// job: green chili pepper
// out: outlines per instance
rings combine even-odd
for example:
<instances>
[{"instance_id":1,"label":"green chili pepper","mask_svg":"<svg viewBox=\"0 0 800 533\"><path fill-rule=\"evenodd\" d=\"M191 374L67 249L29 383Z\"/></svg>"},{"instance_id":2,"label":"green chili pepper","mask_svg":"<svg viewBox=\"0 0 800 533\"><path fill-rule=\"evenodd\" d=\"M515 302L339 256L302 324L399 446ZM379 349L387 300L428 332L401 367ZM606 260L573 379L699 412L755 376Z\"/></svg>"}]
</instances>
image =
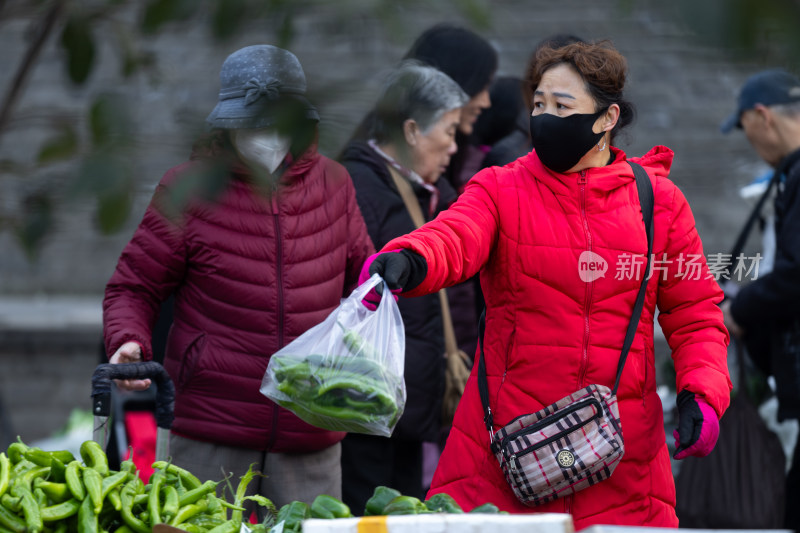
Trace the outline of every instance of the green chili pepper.
<instances>
[{"instance_id":1,"label":"green chili pepper","mask_svg":"<svg viewBox=\"0 0 800 533\"><path fill-rule=\"evenodd\" d=\"M99 528L98 517L94 510L92 502L90 498L85 498L81 504L78 511L78 531L81 533L97 533Z\"/></svg>"},{"instance_id":2,"label":"green chili pepper","mask_svg":"<svg viewBox=\"0 0 800 533\"><path fill-rule=\"evenodd\" d=\"M0 499L0 504L15 513L19 513L21 510L21 498L16 496L11 496L11 493L5 493Z\"/></svg>"},{"instance_id":3,"label":"green chili pepper","mask_svg":"<svg viewBox=\"0 0 800 533\"><path fill-rule=\"evenodd\" d=\"M463 510L451 495L444 493L438 493L433 495L423 502L427 509L434 512L455 513L463 513Z\"/></svg>"},{"instance_id":4,"label":"green chili pepper","mask_svg":"<svg viewBox=\"0 0 800 533\"><path fill-rule=\"evenodd\" d=\"M50 465L50 469L49 481L59 483L63 483L65 480L65 476L66 464L70 462L65 463L56 457L52 457Z\"/></svg>"},{"instance_id":5,"label":"green chili pepper","mask_svg":"<svg viewBox=\"0 0 800 533\"><path fill-rule=\"evenodd\" d=\"M11 466L11 462L7 456L4 452L0 452L0 497L5 493L9 486Z\"/></svg>"},{"instance_id":6,"label":"green chili pepper","mask_svg":"<svg viewBox=\"0 0 800 533\"><path fill-rule=\"evenodd\" d=\"M134 533L134 532L127 524L123 524L123 525L114 530L114 533Z\"/></svg>"},{"instance_id":7,"label":"green chili pepper","mask_svg":"<svg viewBox=\"0 0 800 533\"><path fill-rule=\"evenodd\" d=\"M240 529L241 525L237 526L234 520L230 520L219 525L208 531L208 533L237 533Z\"/></svg>"},{"instance_id":8,"label":"green chili pepper","mask_svg":"<svg viewBox=\"0 0 800 533\"><path fill-rule=\"evenodd\" d=\"M382 514L389 515L397 515L420 514L429 512L424 503L417 498L410 496L398 496L391 500L383 510Z\"/></svg>"},{"instance_id":9,"label":"green chili pepper","mask_svg":"<svg viewBox=\"0 0 800 533\"><path fill-rule=\"evenodd\" d=\"M311 515L314 518L330 519L337 518L345 518L353 516L348 506L340 500L329 495L321 494L315 498L310 507Z\"/></svg>"},{"instance_id":10,"label":"green chili pepper","mask_svg":"<svg viewBox=\"0 0 800 533\"><path fill-rule=\"evenodd\" d=\"M69 527L68 521L60 521L56 526L54 530L53 529L53 533L68 533Z\"/></svg>"},{"instance_id":11,"label":"green chili pepper","mask_svg":"<svg viewBox=\"0 0 800 533\"><path fill-rule=\"evenodd\" d=\"M198 526L205 528L206 530L211 529L224 523L228 521L225 517L221 518L217 516L212 516L206 512L197 514L189 519L186 523L192 524Z\"/></svg>"},{"instance_id":12,"label":"green chili pepper","mask_svg":"<svg viewBox=\"0 0 800 533\"><path fill-rule=\"evenodd\" d=\"M378 353L373 345L354 330L345 328L337 322L344 331L343 342L349 351L354 355L360 354L368 360L379 360Z\"/></svg>"},{"instance_id":13,"label":"green chili pepper","mask_svg":"<svg viewBox=\"0 0 800 533\"><path fill-rule=\"evenodd\" d=\"M303 520L311 517L310 506L304 502L296 501L292 501L291 503L283 505L279 510L276 519L276 525L283 521L284 527L283 531L298 533L301 531L301 525Z\"/></svg>"},{"instance_id":14,"label":"green chili pepper","mask_svg":"<svg viewBox=\"0 0 800 533\"><path fill-rule=\"evenodd\" d=\"M136 533L151 533L151 528L133 514L133 499L138 489L136 483L137 478L128 482L122 490L120 495L121 499L121 508L120 513L124 522Z\"/></svg>"},{"instance_id":15,"label":"green chili pepper","mask_svg":"<svg viewBox=\"0 0 800 533\"><path fill-rule=\"evenodd\" d=\"M12 489L12 495L22 498L20 504L24 517L28 533L35 533L41 531L43 527L39 504L28 487L23 485L15 485Z\"/></svg>"},{"instance_id":16,"label":"green chili pepper","mask_svg":"<svg viewBox=\"0 0 800 533\"><path fill-rule=\"evenodd\" d=\"M478 513L497 514L500 512L499 508L495 505L491 503L486 503L476 507L469 511L469 513Z\"/></svg>"},{"instance_id":17,"label":"green chili pepper","mask_svg":"<svg viewBox=\"0 0 800 533\"><path fill-rule=\"evenodd\" d=\"M92 440L87 440L82 443L80 447L80 454L86 466L97 471L97 472L103 476L108 475L109 472L108 461L107 457L101 446L96 442Z\"/></svg>"},{"instance_id":18,"label":"green chili pepper","mask_svg":"<svg viewBox=\"0 0 800 533\"><path fill-rule=\"evenodd\" d=\"M165 484L162 489L162 492L164 500L162 511L162 515L164 522L168 523L177 513L179 508L179 496L176 487L172 485L167 485Z\"/></svg>"},{"instance_id":19,"label":"green chili pepper","mask_svg":"<svg viewBox=\"0 0 800 533\"><path fill-rule=\"evenodd\" d=\"M240 479L234 499L234 505L240 507L243 503L247 487L255 475L253 469L254 463L249 465L248 470ZM244 509L240 510L237 509L232 512L231 519L235 526L237 532L241 526L243 513Z\"/></svg>"},{"instance_id":20,"label":"green chili pepper","mask_svg":"<svg viewBox=\"0 0 800 533\"><path fill-rule=\"evenodd\" d=\"M57 483L45 480L41 478L36 478L34 481L34 487L42 490L49 500L58 503L63 502L73 497L66 484L67 483Z\"/></svg>"},{"instance_id":21,"label":"green chili pepper","mask_svg":"<svg viewBox=\"0 0 800 533\"><path fill-rule=\"evenodd\" d=\"M383 515L383 510L394 498L402 495L399 491L385 486L377 486L372 495L365 505L365 516L376 516Z\"/></svg>"},{"instance_id":22,"label":"green chili pepper","mask_svg":"<svg viewBox=\"0 0 800 533\"><path fill-rule=\"evenodd\" d=\"M120 488L115 486L107 495L107 499L116 512L121 510L121 505Z\"/></svg>"},{"instance_id":23,"label":"green chili pepper","mask_svg":"<svg viewBox=\"0 0 800 533\"><path fill-rule=\"evenodd\" d=\"M48 475L51 468L47 467L39 467L37 466L17 475L12 484L12 488L18 486L22 486L26 488L32 492L34 479Z\"/></svg>"},{"instance_id":24,"label":"green chili pepper","mask_svg":"<svg viewBox=\"0 0 800 533\"><path fill-rule=\"evenodd\" d=\"M207 504L207 513L213 516L218 517L225 519L227 515L225 508L221 504L222 500L213 494L209 494L206 498Z\"/></svg>"},{"instance_id":25,"label":"green chili pepper","mask_svg":"<svg viewBox=\"0 0 800 533\"><path fill-rule=\"evenodd\" d=\"M179 496L179 508L195 502L204 496L215 491L218 484L219 483L208 480L200 486Z\"/></svg>"},{"instance_id":26,"label":"green chili pepper","mask_svg":"<svg viewBox=\"0 0 800 533\"><path fill-rule=\"evenodd\" d=\"M0 526L4 527L16 533L25 533L27 527L25 522L19 517L8 509L3 505L0 505Z\"/></svg>"},{"instance_id":27,"label":"green chili pepper","mask_svg":"<svg viewBox=\"0 0 800 533\"><path fill-rule=\"evenodd\" d=\"M85 488L82 479L82 474L80 464L77 460L69 463L66 468L65 473L65 481L69 490L77 500L81 501L85 498L86 494Z\"/></svg>"},{"instance_id":28,"label":"green chili pepper","mask_svg":"<svg viewBox=\"0 0 800 533\"><path fill-rule=\"evenodd\" d=\"M260 506L265 508L269 512L270 516L274 518L277 514L277 509L273 502L265 497L261 495L250 495L252 496L245 497L244 500L251 500L255 502Z\"/></svg>"},{"instance_id":29,"label":"green chili pepper","mask_svg":"<svg viewBox=\"0 0 800 533\"><path fill-rule=\"evenodd\" d=\"M150 515L150 525L152 526L162 522L161 515L161 505L160 496L165 474L162 470L157 470L152 474L149 485L151 486L149 494L147 508Z\"/></svg>"},{"instance_id":30,"label":"green chili pepper","mask_svg":"<svg viewBox=\"0 0 800 533\"><path fill-rule=\"evenodd\" d=\"M48 502L48 498L42 489L38 488L34 488L32 493L37 504L40 508L46 507Z\"/></svg>"},{"instance_id":31,"label":"green chili pepper","mask_svg":"<svg viewBox=\"0 0 800 533\"><path fill-rule=\"evenodd\" d=\"M207 529L201 526L195 524L189 523L183 523L174 527L188 532L189 533L207 533Z\"/></svg>"},{"instance_id":32,"label":"green chili pepper","mask_svg":"<svg viewBox=\"0 0 800 533\"><path fill-rule=\"evenodd\" d=\"M101 500L105 499L113 489L123 484L127 480L129 475L127 471L120 471L103 478L102 477L101 492Z\"/></svg>"},{"instance_id":33,"label":"green chili pepper","mask_svg":"<svg viewBox=\"0 0 800 533\"><path fill-rule=\"evenodd\" d=\"M189 490L199 488L203 483L189 471L172 464L165 461L156 461L151 465L154 470L166 470L167 473L171 473L179 476L184 486Z\"/></svg>"},{"instance_id":34,"label":"green chili pepper","mask_svg":"<svg viewBox=\"0 0 800 533\"><path fill-rule=\"evenodd\" d=\"M63 520L77 513L82 503L73 498L67 501L55 505L43 507L41 510L41 517L43 522L53 522Z\"/></svg>"},{"instance_id":35,"label":"green chili pepper","mask_svg":"<svg viewBox=\"0 0 800 533\"><path fill-rule=\"evenodd\" d=\"M28 450L28 446L24 444L18 435L16 442L10 444L7 449L7 454L9 459L12 464L16 464L20 462L24 457L24 452Z\"/></svg>"},{"instance_id":36,"label":"green chili pepper","mask_svg":"<svg viewBox=\"0 0 800 533\"><path fill-rule=\"evenodd\" d=\"M72 453L66 450L60 451L45 451L37 447L30 447L23 452L23 457L28 460L40 466L51 466L51 463L54 457L63 463L68 463L76 459L75 458Z\"/></svg>"},{"instance_id":37,"label":"green chili pepper","mask_svg":"<svg viewBox=\"0 0 800 533\"><path fill-rule=\"evenodd\" d=\"M102 504L103 500L102 493L102 487L103 479L100 473L93 468L88 467L83 469L83 483L89 498L92 502L95 514L99 514L102 509Z\"/></svg>"},{"instance_id":38,"label":"green chili pepper","mask_svg":"<svg viewBox=\"0 0 800 533\"><path fill-rule=\"evenodd\" d=\"M204 499L195 503L180 507L174 518L170 521L169 525L176 526L176 527L185 522L192 517L207 510L208 505L207 501Z\"/></svg>"}]
</instances>

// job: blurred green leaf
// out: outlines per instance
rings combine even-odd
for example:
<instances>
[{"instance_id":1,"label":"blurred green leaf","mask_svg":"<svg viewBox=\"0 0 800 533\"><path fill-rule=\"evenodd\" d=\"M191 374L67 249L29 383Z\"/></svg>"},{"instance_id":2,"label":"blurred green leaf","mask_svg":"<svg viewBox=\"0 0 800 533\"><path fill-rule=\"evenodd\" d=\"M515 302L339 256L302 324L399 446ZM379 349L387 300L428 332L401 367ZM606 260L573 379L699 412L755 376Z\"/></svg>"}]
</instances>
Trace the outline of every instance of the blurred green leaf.
<instances>
[{"instance_id":1,"label":"blurred green leaf","mask_svg":"<svg viewBox=\"0 0 800 533\"><path fill-rule=\"evenodd\" d=\"M454 0L457 7L464 15L476 28L485 30L491 27L491 11L488 4L485 0Z\"/></svg>"},{"instance_id":2,"label":"blurred green leaf","mask_svg":"<svg viewBox=\"0 0 800 533\"><path fill-rule=\"evenodd\" d=\"M25 252L29 260L33 260L37 257L46 236L53 229L53 209L52 200L44 191L27 195L22 204L22 211L15 228L15 235L20 245Z\"/></svg>"},{"instance_id":3,"label":"blurred green leaf","mask_svg":"<svg viewBox=\"0 0 800 533\"><path fill-rule=\"evenodd\" d=\"M211 21L213 34L216 39L223 40L232 37L239 29L247 13L247 4L245 0L217 0Z\"/></svg>"},{"instance_id":4,"label":"blurred green leaf","mask_svg":"<svg viewBox=\"0 0 800 533\"><path fill-rule=\"evenodd\" d=\"M133 134L133 122L128 108L127 99L120 95L110 93L106 93L98 96L91 105L89 112L89 124L93 142L95 146L106 146L110 144L124 142L130 139Z\"/></svg>"},{"instance_id":5,"label":"blurred green leaf","mask_svg":"<svg viewBox=\"0 0 800 533\"><path fill-rule=\"evenodd\" d=\"M185 20L195 13L198 7L199 2L195 0L151 0L147 3L141 24L142 31L146 34L153 34L160 30L164 24L176 21Z\"/></svg>"},{"instance_id":6,"label":"blurred green leaf","mask_svg":"<svg viewBox=\"0 0 800 533\"><path fill-rule=\"evenodd\" d=\"M195 167L172 185L167 191L166 195L159 197L159 205L169 216L178 217L194 200L214 202L228 186L230 177L229 167L222 162L216 162L212 164L200 165Z\"/></svg>"},{"instance_id":7,"label":"blurred green leaf","mask_svg":"<svg viewBox=\"0 0 800 533\"><path fill-rule=\"evenodd\" d=\"M689 0L679 0L669 6L677 12L677 18L693 31L700 40L715 46L721 46L729 50L735 58L747 60L756 60L766 65L783 66L790 64L797 68L800 49L800 32L796 31L800 23L800 3L795 0L707 0L700 2Z\"/></svg>"},{"instance_id":8,"label":"blurred green leaf","mask_svg":"<svg viewBox=\"0 0 800 533\"><path fill-rule=\"evenodd\" d=\"M278 30L277 41L277 46L283 48L289 48L294 37L295 31L293 19L293 15L291 9L287 9L283 16L281 24Z\"/></svg>"},{"instance_id":9,"label":"blurred green leaf","mask_svg":"<svg viewBox=\"0 0 800 533\"><path fill-rule=\"evenodd\" d=\"M107 235L112 234L122 229L131 212L133 196L131 191L121 190L113 190L98 196L97 203L96 223L100 232Z\"/></svg>"},{"instance_id":10,"label":"blurred green leaf","mask_svg":"<svg viewBox=\"0 0 800 533\"><path fill-rule=\"evenodd\" d=\"M72 126L68 124L61 125L57 134L45 142L42 146L37 157L38 164L46 164L72 157L76 154L78 147L78 138L76 133Z\"/></svg>"},{"instance_id":11,"label":"blurred green leaf","mask_svg":"<svg viewBox=\"0 0 800 533\"><path fill-rule=\"evenodd\" d=\"M95 53L95 47L91 31L91 24L84 16L72 15L65 25L61 35L61 44L67 55L67 64L69 77L75 84L81 84L85 82L93 68Z\"/></svg>"}]
</instances>

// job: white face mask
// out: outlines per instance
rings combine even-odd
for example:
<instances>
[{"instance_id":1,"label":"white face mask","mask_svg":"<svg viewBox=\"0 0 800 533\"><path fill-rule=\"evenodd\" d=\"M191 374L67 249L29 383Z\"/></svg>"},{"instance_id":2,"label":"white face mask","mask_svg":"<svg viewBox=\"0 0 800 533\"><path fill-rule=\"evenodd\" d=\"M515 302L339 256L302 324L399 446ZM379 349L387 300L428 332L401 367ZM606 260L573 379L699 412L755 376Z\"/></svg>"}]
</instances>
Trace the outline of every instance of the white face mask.
<instances>
[{"instance_id":1,"label":"white face mask","mask_svg":"<svg viewBox=\"0 0 800 533\"><path fill-rule=\"evenodd\" d=\"M274 173L285 157L289 150L290 144L290 139L270 129L244 129L231 131L231 139L236 150L241 159L250 166L266 170L270 173Z\"/></svg>"}]
</instances>

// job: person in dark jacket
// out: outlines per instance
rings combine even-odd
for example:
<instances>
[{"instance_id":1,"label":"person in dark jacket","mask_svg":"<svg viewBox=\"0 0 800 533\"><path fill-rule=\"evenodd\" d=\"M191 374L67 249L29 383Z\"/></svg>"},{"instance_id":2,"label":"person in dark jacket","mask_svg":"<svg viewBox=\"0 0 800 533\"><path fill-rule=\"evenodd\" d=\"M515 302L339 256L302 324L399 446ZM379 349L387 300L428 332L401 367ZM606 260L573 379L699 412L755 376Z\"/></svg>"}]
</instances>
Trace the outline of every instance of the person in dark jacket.
<instances>
[{"instance_id":1,"label":"person in dark jacket","mask_svg":"<svg viewBox=\"0 0 800 533\"><path fill-rule=\"evenodd\" d=\"M279 506L294 500L310 502L319 494L341 495L340 443L345 434L312 427L262 395L259 389L271 355L329 315L356 285L361 264L374 249L356 201L353 183L344 167L318 153L316 147L318 113L305 97L307 80L295 55L271 45L248 46L231 54L221 67L219 102L207 119L212 130L206 142L197 145L192 160L168 171L159 184L139 226L123 252L106 288L104 303L104 340L112 364L152 359L151 335L160 303L174 293L174 319L167 342L164 364L176 386L175 417L167 449L158 453L202 479L220 480L227 474L238 480L252 462L266 476L257 476L250 488ZM149 380L120 382L127 389L146 389Z\"/></svg>"},{"instance_id":2,"label":"person in dark jacket","mask_svg":"<svg viewBox=\"0 0 800 533\"><path fill-rule=\"evenodd\" d=\"M447 23L439 23L428 28L416 38L403 58L420 61L439 69L453 79L470 98L464 107L456 136L457 149L443 175L446 182L438 185L441 190L452 188L456 194L449 192L445 195L454 201L472 175L479 170L484 154L468 142L475 123L482 112L491 106L489 87L498 66L498 53L488 41L470 29ZM477 325L480 312L476 309L474 281L469 281L450 288L448 295L453 315L454 328L459 348L471 356L475 354L477 346ZM350 140L367 140L369 125L373 119L371 110L356 128Z\"/></svg>"},{"instance_id":3,"label":"person in dark jacket","mask_svg":"<svg viewBox=\"0 0 800 533\"><path fill-rule=\"evenodd\" d=\"M377 247L416 227L394 180L409 184L425 222L430 220L442 204L447 205L453 198L442 199L436 185L456 149L455 136L460 120L461 108L469 98L450 77L436 69L414 61L406 61L392 72L372 114L366 141L354 140L344 149L342 161L355 183L357 201L366 222L368 233ZM439 298L434 294L415 299L404 299L398 302L404 323L406 339L405 376L408 403L391 438L348 433L342 444L343 499L355 514L363 514L365 504L379 485L391 486L406 495L423 497L422 465L423 441L435 441L438 437L444 381L444 350L442 316Z\"/></svg>"},{"instance_id":4,"label":"person in dark jacket","mask_svg":"<svg viewBox=\"0 0 800 533\"><path fill-rule=\"evenodd\" d=\"M774 359L776 339L788 338L795 355L800 349L800 235L800 79L783 70L766 70L751 76L741 88L736 112L720 127L725 134L736 128L742 129L758 155L775 169L780 179L774 203L776 243L773 270L744 286L733 296L726 299L722 305L726 325L732 335L741 338L756 363L769 374L784 374L778 382L779 419L800 418L800 372L795 361ZM800 499L800 452L796 445L792 465L787 477L786 506L785 529L800 530L800 509L796 504Z\"/></svg>"}]
</instances>

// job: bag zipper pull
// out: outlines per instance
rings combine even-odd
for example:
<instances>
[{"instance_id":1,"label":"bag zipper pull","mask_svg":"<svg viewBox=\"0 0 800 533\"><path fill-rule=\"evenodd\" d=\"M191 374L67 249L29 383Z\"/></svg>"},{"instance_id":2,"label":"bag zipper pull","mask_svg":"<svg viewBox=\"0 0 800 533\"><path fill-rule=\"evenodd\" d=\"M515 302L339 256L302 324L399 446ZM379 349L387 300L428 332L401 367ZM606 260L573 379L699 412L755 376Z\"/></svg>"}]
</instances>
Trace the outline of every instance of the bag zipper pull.
<instances>
[{"instance_id":1,"label":"bag zipper pull","mask_svg":"<svg viewBox=\"0 0 800 533\"><path fill-rule=\"evenodd\" d=\"M509 456L510 465L510 469L512 473L517 474L516 457L515 453L514 455Z\"/></svg>"}]
</instances>

